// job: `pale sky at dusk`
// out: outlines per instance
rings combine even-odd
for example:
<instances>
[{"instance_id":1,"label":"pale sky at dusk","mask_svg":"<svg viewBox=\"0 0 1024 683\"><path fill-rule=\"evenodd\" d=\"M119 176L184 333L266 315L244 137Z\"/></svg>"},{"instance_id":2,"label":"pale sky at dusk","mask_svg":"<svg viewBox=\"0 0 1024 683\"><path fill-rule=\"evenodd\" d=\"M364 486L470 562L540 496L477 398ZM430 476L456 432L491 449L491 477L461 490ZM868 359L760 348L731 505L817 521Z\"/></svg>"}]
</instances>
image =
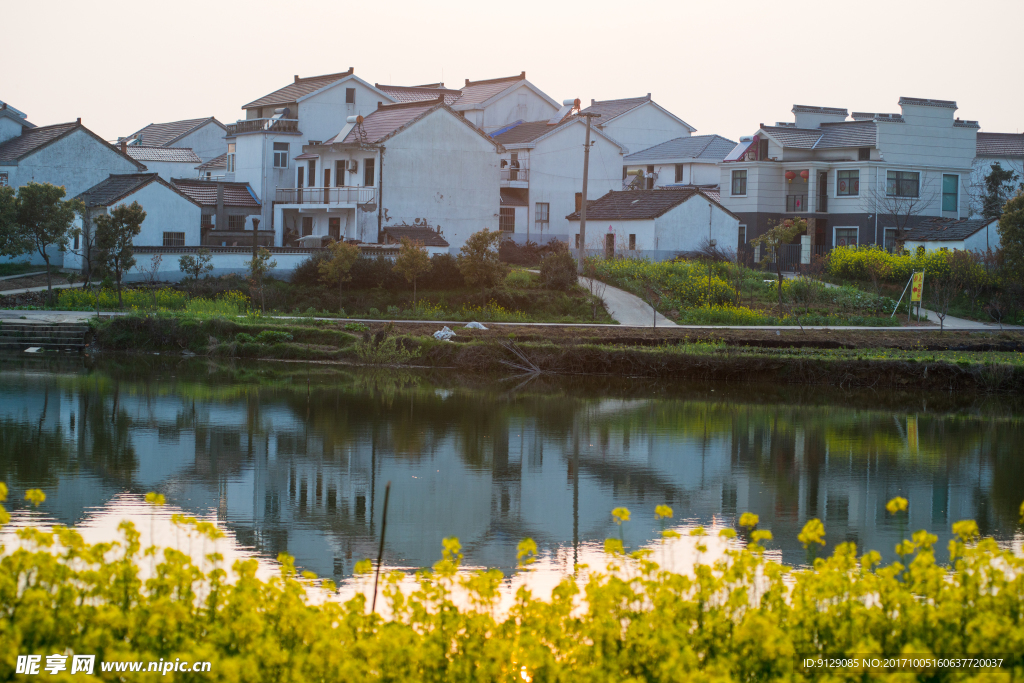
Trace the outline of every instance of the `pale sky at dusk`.
<instances>
[{"instance_id":1,"label":"pale sky at dusk","mask_svg":"<svg viewBox=\"0 0 1024 683\"><path fill-rule=\"evenodd\" d=\"M3 7L5 67L0 72L0 99L23 111L39 126L82 118L86 126L110 140L152 123L214 115L227 124L243 116L240 106L291 82L294 74L308 76L354 69L367 82L414 85L443 79L453 89L465 82L527 72L527 78L554 98L608 99L646 94L705 134L718 133L734 139L754 132L759 122L790 120L793 103L843 107L853 111L897 112L900 95L956 100L960 118L979 120L983 131L1024 132L1024 90L1019 86L1024 46L1024 0L931 1L765 2L561 2L525 0L507 3L382 1L357 3L247 0L157 3L116 0L19 2Z\"/></svg>"}]
</instances>

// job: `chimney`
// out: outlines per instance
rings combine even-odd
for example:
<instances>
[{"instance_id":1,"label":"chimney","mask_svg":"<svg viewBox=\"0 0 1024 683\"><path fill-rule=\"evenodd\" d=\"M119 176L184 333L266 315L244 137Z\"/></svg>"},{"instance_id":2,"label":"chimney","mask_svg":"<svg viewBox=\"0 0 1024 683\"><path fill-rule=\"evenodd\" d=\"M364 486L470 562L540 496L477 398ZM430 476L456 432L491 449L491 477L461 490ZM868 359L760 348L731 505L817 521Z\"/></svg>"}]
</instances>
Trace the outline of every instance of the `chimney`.
<instances>
[{"instance_id":1,"label":"chimney","mask_svg":"<svg viewBox=\"0 0 1024 683\"><path fill-rule=\"evenodd\" d=\"M299 75L295 74L297 75L294 75L294 81L296 84L299 80Z\"/></svg>"},{"instance_id":2,"label":"chimney","mask_svg":"<svg viewBox=\"0 0 1024 683\"><path fill-rule=\"evenodd\" d=\"M591 99L591 104L592 106L595 105L596 102L594 98Z\"/></svg>"},{"instance_id":3,"label":"chimney","mask_svg":"<svg viewBox=\"0 0 1024 683\"><path fill-rule=\"evenodd\" d=\"M765 127L763 122L759 123L759 128L763 128Z\"/></svg>"},{"instance_id":4,"label":"chimney","mask_svg":"<svg viewBox=\"0 0 1024 683\"><path fill-rule=\"evenodd\" d=\"M0 105L0 110L4 110L7 109L7 103L2 103L2 105Z\"/></svg>"},{"instance_id":5,"label":"chimney","mask_svg":"<svg viewBox=\"0 0 1024 683\"><path fill-rule=\"evenodd\" d=\"M646 96L646 99L649 100L651 99L651 94L649 91Z\"/></svg>"},{"instance_id":6,"label":"chimney","mask_svg":"<svg viewBox=\"0 0 1024 683\"><path fill-rule=\"evenodd\" d=\"M78 117L77 120L77 125L81 125L82 121L81 117Z\"/></svg>"},{"instance_id":7,"label":"chimney","mask_svg":"<svg viewBox=\"0 0 1024 683\"><path fill-rule=\"evenodd\" d=\"M525 79L526 77L526 73L527 72L523 71L521 73L521 78Z\"/></svg>"},{"instance_id":8,"label":"chimney","mask_svg":"<svg viewBox=\"0 0 1024 683\"><path fill-rule=\"evenodd\" d=\"M466 78L465 81L465 86L469 86L470 84L470 79Z\"/></svg>"},{"instance_id":9,"label":"chimney","mask_svg":"<svg viewBox=\"0 0 1024 683\"><path fill-rule=\"evenodd\" d=\"M127 141L123 139L122 139L120 143L120 147L121 153L127 155Z\"/></svg>"}]
</instances>

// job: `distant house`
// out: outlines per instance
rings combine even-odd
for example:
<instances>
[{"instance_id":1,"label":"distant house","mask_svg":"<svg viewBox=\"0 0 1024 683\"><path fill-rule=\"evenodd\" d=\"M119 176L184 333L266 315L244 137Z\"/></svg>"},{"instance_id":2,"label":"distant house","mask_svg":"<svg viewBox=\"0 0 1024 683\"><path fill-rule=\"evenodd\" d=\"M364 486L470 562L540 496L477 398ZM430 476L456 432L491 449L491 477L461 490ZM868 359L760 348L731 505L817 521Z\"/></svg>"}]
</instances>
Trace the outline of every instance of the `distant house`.
<instances>
[{"instance_id":1,"label":"distant house","mask_svg":"<svg viewBox=\"0 0 1024 683\"><path fill-rule=\"evenodd\" d=\"M381 105L361 120L353 115L336 134L320 143L304 145L295 159L295 177L287 184L295 189L278 189L274 206L274 224L280 244L287 245L305 236L322 236L372 243L381 242L384 227L395 225L435 225L454 249L459 249L469 235L485 228L498 229L499 197L498 165L501 146L446 105L444 92L434 100Z\"/></svg>"},{"instance_id":2,"label":"distant house","mask_svg":"<svg viewBox=\"0 0 1024 683\"><path fill-rule=\"evenodd\" d=\"M653 101L650 92L644 97L599 101L591 99L591 105L582 111L601 115L594 119L594 124L608 136L621 144L625 149L625 154L632 154L680 137L689 137L696 129Z\"/></svg>"},{"instance_id":3,"label":"distant house","mask_svg":"<svg viewBox=\"0 0 1024 683\"><path fill-rule=\"evenodd\" d=\"M172 181L173 186L201 206L201 220L200 243L204 246L231 246L252 245L253 219L259 220L261 213L261 204L248 183L204 180L188 178L178 178ZM269 229L259 229L259 240L261 245L274 246L274 231Z\"/></svg>"},{"instance_id":4,"label":"distant house","mask_svg":"<svg viewBox=\"0 0 1024 683\"><path fill-rule=\"evenodd\" d=\"M561 105L526 79L525 70L520 75L476 81L466 80L460 96L450 107L480 129L490 133L517 121L529 121L548 120L558 112Z\"/></svg>"},{"instance_id":5,"label":"distant house","mask_svg":"<svg viewBox=\"0 0 1024 683\"><path fill-rule=\"evenodd\" d=\"M501 229L518 241L528 240L543 244L553 239L568 241L570 237L570 225L564 216L579 208L582 198L583 150L586 133L586 125L583 118L572 116L567 118L515 123L495 131L490 136L505 149L500 153L501 161ZM592 130L588 184L588 197L594 199L610 191L621 189L622 147L595 126ZM521 210L524 202L528 206L526 211Z\"/></svg>"},{"instance_id":6,"label":"distant house","mask_svg":"<svg viewBox=\"0 0 1024 683\"><path fill-rule=\"evenodd\" d=\"M225 180L227 159L227 153L223 154L195 167L196 175L197 179L214 180Z\"/></svg>"},{"instance_id":7,"label":"distant house","mask_svg":"<svg viewBox=\"0 0 1024 683\"><path fill-rule=\"evenodd\" d=\"M27 120L27 115L3 102L0 102L0 144L12 138L20 136L27 129L32 129L37 127Z\"/></svg>"},{"instance_id":8,"label":"distant house","mask_svg":"<svg viewBox=\"0 0 1024 683\"><path fill-rule=\"evenodd\" d=\"M590 252L602 252L606 255L642 256L656 260L667 260L679 255L699 250L705 240L714 240L719 248L731 248L735 245L740 218L724 207L708 193L696 188L613 191L588 204L585 249ZM578 210L566 218L572 224L574 237L573 245L579 249L580 214Z\"/></svg>"},{"instance_id":9,"label":"distant house","mask_svg":"<svg viewBox=\"0 0 1024 683\"><path fill-rule=\"evenodd\" d=\"M721 173L718 165L737 144L719 135L702 135L676 138L625 156L623 184L634 189L651 189L675 184L719 186Z\"/></svg>"},{"instance_id":10,"label":"distant house","mask_svg":"<svg viewBox=\"0 0 1024 683\"><path fill-rule=\"evenodd\" d=\"M419 244L431 255L449 253L450 244L441 234L439 229L424 225L401 225L390 225L382 228L382 236L381 245L400 245L403 239L408 239L415 244Z\"/></svg>"},{"instance_id":11,"label":"distant house","mask_svg":"<svg viewBox=\"0 0 1024 683\"><path fill-rule=\"evenodd\" d=\"M970 203L971 217L980 217L982 209L982 199L986 192L984 181L991 172L993 165L997 163L1005 170L1010 170L1017 174L1017 183L1024 183L1024 134L979 132L977 133L976 154L970 184Z\"/></svg>"},{"instance_id":12,"label":"distant house","mask_svg":"<svg viewBox=\"0 0 1024 683\"><path fill-rule=\"evenodd\" d=\"M907 231L904 247L912 252L922 247L927 251L943 249L954 250L965 250L980 253L998 249L1000 245L1000 237L998 231L998 219L957 219L929 218Z\"/></svg>"},{"instance_id":13,"label":"distant house","mask_svg":"<svg viewBox=\"0 0 1024 683\"><path fill-rule=\"evenodd\" d=\"M85 215L76 218L76 227L95 231L95 220L97 216L108 213L116 207L137 201L147 213L141 232L133 241L134 246L165 247L192 246L200 244L200 224L201 208L199 204L155 173L137 173L133 174L114 174L78 195L85 206ZM64 258L64 268L79 269L83 267L83 255L84 241L76 238Z\"/></svg>"},{"instance_id":14,"label":"distant house","mask_svg":"<svg viewBox=\"0 0 1024 683\"><path fill-rule=\"evenodd\" d=\"M125 142L130 146L136 146L174 148L189 148L204 162L214 158L225 152L226 146L225 137L227 128L214 117L203 118L163 123L152 123L124 138L119 138L118 142Z\"/></svg>"},{"instance_id":15,"label":"distant house","mask_svg":"<svg viewBox=\"0 0 1024 683\"><path fill-rule=\"evenodd\" d=\"M149 171L158 173L165 180L194 176L196 166L203 162L191 148L176 148L154 147L135 145L126 145L122 143L124 152L131 158L144 164Z\"/></svg>"}]
</instances>

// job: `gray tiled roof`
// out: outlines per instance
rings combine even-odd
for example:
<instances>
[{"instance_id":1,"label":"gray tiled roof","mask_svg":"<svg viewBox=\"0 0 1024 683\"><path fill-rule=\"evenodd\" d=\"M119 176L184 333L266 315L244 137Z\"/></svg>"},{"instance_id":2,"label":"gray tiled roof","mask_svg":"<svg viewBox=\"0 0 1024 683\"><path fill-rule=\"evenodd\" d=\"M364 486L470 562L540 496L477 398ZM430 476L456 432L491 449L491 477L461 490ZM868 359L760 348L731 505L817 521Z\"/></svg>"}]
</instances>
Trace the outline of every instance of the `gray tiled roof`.
<instances>
[{"instance_id":1,"label":"gray tiled roof","mask_svg":"<svg viewBox=\"0 0 1024 683\"><path fill-rule=\"evenodd\" d=\"M837 115L847 116L848 112L846 108L825 107L820 106L800 105L794 104L791 111L795 113L817 113Z\"/></svg>"},{"instance_id":2,"label":"gray tiled roof","mask_svg":"<svg viewBox=\"0 0 1024 683\"><path fill-rule=\"evenodd\" d=\"M914 227L907 230L906 239L914 241L958 241L969 237L998 219L985 218L975 219L953 219L931 218L924 220Z\"/></svg>"},{"instance_id":3,"label":"gray tiled roof","mask_svg":"<svg viewBox=\"0 0 1024 683\"><path fill-rule=\"evenodd\" d=\"M404 238L407 238L414 242L420 242L423 246L440 247L447 247L451 245L442 237L440 233L429 227L425 227L402 225L395 226L386 226L382 228L382 232L390 237L397 242Z\"/></svg>"},{"instance_id":4,"label":"gray tiled roof","mask_svg":"<svg viewBox=\"0 0 1024 683\"><path fill-rule=\"evenodd\" d=\"M478 104L486 101L498 94L526 80L525 71L516 76L506 77L477 81L466 80L465 86L461 89L462 95L458 102L459 105L472 104Z\"/></svg>"},{"instance_id":5,"label":"gray tiled roof","mask_svg":"<svg viewBox=\"0 0 1024 683\"><path fill-rule=\"evenodd\" d=\"M905 104L923 106L929 106L945 108L957 109L957 105L955 101L951 101L923 98L918 98L901 96L899 102L901 106Z\"/></svg>"},{"instance_id":6,"label":"gray tiled roof","mask_svg":"<svg viewBox=\"0 0 1024 683\"><path fill-rule=\"evenodd\" d=\"M568 119L555 124L549 125L547 121L521 122L499 134L490 136L496 141L504 145L530 143L543 136L575 120L576 119Z\"/></svg>"},{"instance_id":7,"label":"gray tiled roof","mask_svg":"<svg viewBox=\"0 0 1024 683\"><path fill-rule=\"evenodd\" d=\"M609 120L617 117L651 100L650 94L642 97L602 101L592 101L592 105L584 109L580 113L591 113L600 114L602 118L596 122L602 124Z\"/></svg>"},{"instance_id":8,"label":"gray tiled roof","mask_svg":"<svg viewBox=\"0 0 1024 683\"><path fill-rule=\"evenodd\" d=\"M874 121L852 121L850 122L822 123L821 127L822 137L816 145L815 149L854 147L873 147L876 143L876 127Z\"/></svg>"},{"instance_id":9,"label":"gray tiled roof","mask_svg":"<svg viewBox=\"0 0 1024 683\"><path fill-rule=\"evenodd\" d=\"M807 129L791 127L765 126L763 129L784 147L811 149L816 145L822 135L821 129Z\"/></svg>"},{"instance_id":10,"label":"gray tiled roof","mask_svg":"<svg viewBox=\"0 0 1024 683\"><path fill-rule=\"evenodd\" d=\"M226 169L226 160L227 154L225 153L195 167L200 171L219 169Z\"/></svg>"},{"instance_id":11,"label":"gray tiled roof","mask_svg":"<svg viewBox=\"0 0 1024 683\"><path fill-rule=\"evenodd\" d=\"M977 137L977 156L991 157L1010 156L1024 156L1024 134L996 133L978 132Z\"/></svg>"},{"instance_id":12,"label":"gray tiled roof","mask_svg":"<svg viewBox=\"0 0 1024 683\"><path fill-rule=\"evenodd\" d=\"M111 175L96 185L78 195L87 207L109 206L152 182L160 182L159 174L153 173L140 173L138 174L127 174Z\"/></svg>"},{"instance_id":13,"label":"gray tiled roof","mask_svg":"<svg viewBox=\"0 0 1024 683\"><path fill-rule=\"evenodd\" d=\"M0 161L16 161L51 143L78 128L81 124L73 122L27 129L23 129L22 135L10 139L0 144Z\"/></svg>"},{"instance_id":14,"label":"gray tiled roof","mask_svg":"<svg viewBox=\"0 0 1024 683\"><path fill-rule=\"evenodd\" d=\"M140 138L137 144L148 147L159 147L166 146L183 136L212 121L223 127L214 117L203 118L163 123L152 123L130 135L127 139Z\"/></svg>"},{"instance_id":15,"label":"gray tiled roof","mask_svg":"<svg viewBox=\"0 0 1024 683\"><path fill-rule=\"evenodd\" d=\"M418 103L413 103L385 106L379 108L364 118L362 128L367 143L376 143L387 137L439 104L435 100ZM357 128L353 128L341 142L346 143L358 143L361 139Z\"/></svg>"},{"instance_id":16,"label":"gray tiled roof","mask_svg":"<svg viewBox=\"0 0 1024 683\"><path fill-rule=\"evenodd\" d=\"M699 159L721 161L736 146L735 142L718 135L702 135L677 138L626 156L623 161L627 164L661 161L672 163L678 163L686 160Z\"/></svg>"},{"instance_id":17,"label":"gray tiled roof","mask_svg":"<svg viewBox=\"0 0 1024 683\"><path fill-rule=\"evenodd\" d=\"M713 204L729 214L734 215L720 204L707 192L695 187L690 188L641 190L612 191L600 198L589 203L587 209L588 219L605 220L647 220L657 218L691 198L699 195L704 197ZM580 220L579 211L567 216L567 220Z\"/></svg>"},{"instance_id":18,"label":"gray tiled roof","mask_svg":"<svg viewBox=\"0 0 1024 683\"><path fill-rule=\"evenodd\" d=\"M247 104L243 105L242 109L247 109L267 106L288 104L294 102L301 98L353 74L355 69L351 68L347 71L339 73L322 75L312 77L300 78L296 76L294 82Z\"/></svg>"},{"instance_id":19,"label":"gray tiled roof","mask_svg":"<svg viewBox=\"0 0 1024 683\"><path fill-rule=\"evenodd\" d=\"M195 179L173 179L172 185L200 205L209 206L216 206L218 185L223 186L223 197L225 206L259 208L261 205L247 182L231 182Z\"/></svg>"},{"instance_id":20,"label":"gray tiled roof","mask_svg":"<svg viewBox=\"0 0 1024 683\"><path fill-rule=\"evenodd\" d=\"M176 162L200 164L202 161L191 148L177 148L155 147L136 145L128 145L126 149L127 154L132 158L138 161L167 162Z\"/></svg>"},{"instance_id":21,"label":"gray tiled roof","mask_svg":"<svg viewBox=\"0 0 1024 683\"><path fill-rule=\"evenodd\" d=\"M445 103L450 105L462 97L462 91L440 88L433 88L421 86L414 86L410 87L404 86L384 85L375 83L374 87L388 95L397 102L401 103L430 100L435 100L443 93Z\"/></svg>"}]
</instances>

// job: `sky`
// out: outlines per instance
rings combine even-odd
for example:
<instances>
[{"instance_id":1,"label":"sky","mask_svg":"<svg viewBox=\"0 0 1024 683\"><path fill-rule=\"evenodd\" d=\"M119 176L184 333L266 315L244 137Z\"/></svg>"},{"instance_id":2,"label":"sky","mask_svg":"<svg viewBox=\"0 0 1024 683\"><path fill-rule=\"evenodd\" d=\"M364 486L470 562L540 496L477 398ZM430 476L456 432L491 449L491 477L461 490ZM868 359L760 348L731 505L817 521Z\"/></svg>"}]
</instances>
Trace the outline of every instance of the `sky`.
<instances>
[{"instance_id":1,"label":"sky","mask_svg":"<svg viewBox=\"0 0 1024 683\"><path fill-rule=\"evenodd\" d=\"M704 134L717 133L734 140L753 133L761 122L792 121L792 104L844 107L851 111L897 112L900 95L957 101L959 118L978 120L983 131L1024 132L1024 89L1019 86L1024 47L1024 0L890 0L717 2L592 0L588 3L526 0L502 3L389 0L363 2L260 0L145 2L114 0L15 2L4 7L4 49L7 63L0 72L0 99L22 111L38 126L81 119L88 128L110 140L152 123L213 116L227 124L245 116L240 106L291 82L294 77L340 72L354 66L356 75L371 83L413 85L443 80L447 86L526 72L528 80L558 101L579 96L584 102L652 94L653 99Z\"/></svg>"}]
</instances>

